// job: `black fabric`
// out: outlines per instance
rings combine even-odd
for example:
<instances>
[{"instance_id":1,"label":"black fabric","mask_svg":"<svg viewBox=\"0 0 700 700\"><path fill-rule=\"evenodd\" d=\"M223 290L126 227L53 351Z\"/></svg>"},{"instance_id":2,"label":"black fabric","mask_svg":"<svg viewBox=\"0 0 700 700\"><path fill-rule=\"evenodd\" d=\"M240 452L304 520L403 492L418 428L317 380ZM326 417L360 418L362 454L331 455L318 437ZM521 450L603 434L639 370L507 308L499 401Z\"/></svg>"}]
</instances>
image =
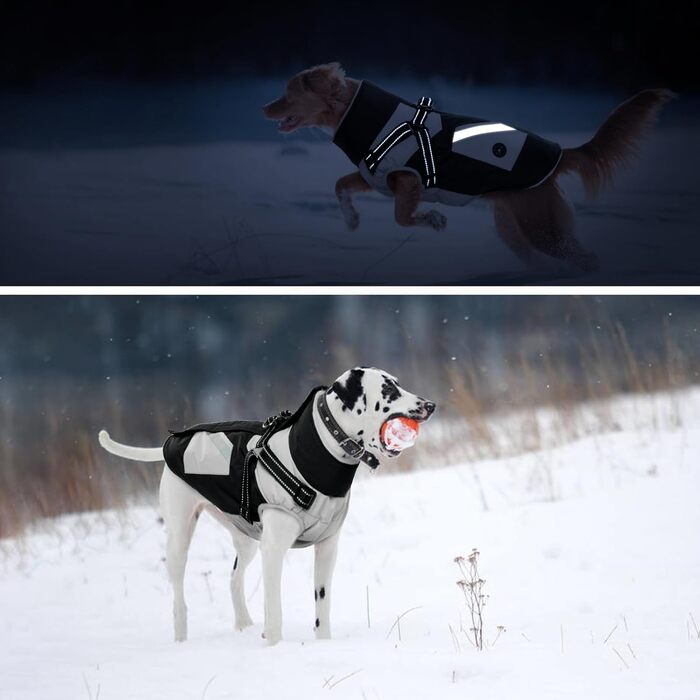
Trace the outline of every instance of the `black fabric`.
<instances>
[{"instance_id":1,"label":"black fabric","mask_svg":"<svg viewBox=\"0 0 700 700\"><path fill-rule=\"evenodd\" d=\"M227 432L241 431L253 434L262 435L264 430L262 421L254 421L241 420L237 421L227 421L193 425L179 431L169 430L170 436L181 437L190 437L197 432L209 432L211 433L220 432L229 433Z\"/></svg>"},{"instance_id":2,"label":"black fabric","mask_svg":"<svg viewBox=\"0 0 700 700\"><path fill-rule=\"evenodd\" d=\"M357 93L339 128L334 135L333 142L343 150L352 162L357 165L367 156L377 134L381 131L400 103L411 104L394 95L383 90L369 81L362 81Z\"/></svg>"},{"instance_id":3,"label":"black fabric","mask_svg":"<svg viewBox=\"0 0 700 700\"><path fill-rule=\"evenodd\" d=\"M248 451L247 445L252 436L263 434L262 421L232 421L197 425L181 431L172 431L163 448L165 460L168 468L221 510L230 514L237 515L241 514L243 464ZM210 432L224 432L233 446L228 475L211 475L187 474L184 470L183 455L192 436L199 431ZM249 494L250 498L249 510L251 522L259 521L258 506L265 502L251 473Z\"/></svg>"},{"instance_id":4,"label":"black fabric","mask_svg":"<svg viewBox=\"0 0 700 700\"><path fill-rule=\"evenodd\" d=\"M254 457L250 460L248 477L249 503L244 504L242 489L244 461L248 452L247 446L252 436L262 436L269 432L262 421L251 421L241 420L194 425L179 431L172 431L163 448L165 461L170 470L191 486L209 501L225 512L235 515L242 515L251 522L259 522L258 507L265 502L253 474L256 468L263 468ZM323 447L314 427L312 413L313 399L319 390L327 391L326 386L318 386L313 388L296 412L275 421L273 434L291 425L290 438L290 447L294 461L305 480L320 492L333 496L346 494L355 472L355 467L337 462ZM183 456L192 437L196 432L225 433L233 447L228 475L185 474ZM302 423L297 429L297 424L301 419Z\"/></svg>"},{"instance_id":5,"label":"black fabric","mask_svg":"<svg viewBox=\"0 0 700 700\"><path fill-rule=\"evenodd\" d=\"M561 147L557 144L520 129L527 136L521 152L511 171L507 171L485 162L452 151L452 140L454 132L457 128L481 123L485 120L470 117L441 113L444 128L433 138L433 146L436 163L436 169L439 174L438 187L469 195L478 195L496 191L525 189L538 183L549 174L556 165L560 157ZM422 156L418 152L406 163L410 167L423 168Z\"/></svg>"},{"instance_id":6,"label":"black fabric","mask_svg":"<svg viewBox=\"0 0 700 700\"><path fill-rule=\"evenodd\" d=\"M442 129L436 133L431 133L431 141L437 179L436 185L438 189L465 195L476 196L497 191L525 189L537 185L554 169L561 155L561 148L558 144L521 129L516 129L527 136L519 157L510 171L451 150L455 128L484 123L490 120L462 115L457 115L433 109L442 119ZM405 104L413 107L417 105L385 91L367 81L363 81L354 100L335 135L333 142L341 148L355 165L359 165L368 155L375 139L385 126L399 104ZM426 167L419 147L405 165L423 174Z\"/></svg>"},{"instance_id":7,"label":"black fabric","mask_svg":"<svg viewBox=\"0 0 700 700\"><path fill-rule=\"evenodd\" d=\"M351 486L358 464L352 465L338 461L326 450L315 428L313 421L313 402L309 402L304 409L297 421L293 424L290 432L289 443L292 459L303 477L313 488L325 495L335 497L344 497Z\"/></svg>"}]
</instances>

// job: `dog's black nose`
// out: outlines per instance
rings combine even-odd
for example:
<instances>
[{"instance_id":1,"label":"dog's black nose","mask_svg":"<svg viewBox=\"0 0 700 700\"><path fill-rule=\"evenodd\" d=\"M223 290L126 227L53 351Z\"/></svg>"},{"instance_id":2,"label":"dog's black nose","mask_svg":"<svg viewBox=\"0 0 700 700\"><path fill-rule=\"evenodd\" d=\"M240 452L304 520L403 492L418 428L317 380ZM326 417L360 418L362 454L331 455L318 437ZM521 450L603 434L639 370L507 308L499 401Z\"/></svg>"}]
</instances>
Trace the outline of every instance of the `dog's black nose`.
<instances>
[{"instance_id":1,"label":"dog's black nose","mask_svg":"<svg viewBox=\"0 0 700 700\"><path fill-rule=\"evenodd\" d=\"M428 417L432 415L436 408L436 404L434 402L426 401L423 403L423 407L426 412Z\"/></svg>"}]
</instances>

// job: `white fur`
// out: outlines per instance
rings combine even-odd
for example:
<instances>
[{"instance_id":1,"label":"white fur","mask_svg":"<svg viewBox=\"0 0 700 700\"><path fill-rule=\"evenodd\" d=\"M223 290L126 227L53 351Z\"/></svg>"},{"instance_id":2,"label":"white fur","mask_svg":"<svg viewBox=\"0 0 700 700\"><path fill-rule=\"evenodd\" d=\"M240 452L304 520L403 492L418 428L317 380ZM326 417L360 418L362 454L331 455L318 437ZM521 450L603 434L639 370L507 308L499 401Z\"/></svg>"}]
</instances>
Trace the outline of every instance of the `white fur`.
<instances>
[{"instance_id":1,"label":"white fur","mask_svg":"<svg viewBox=\"0 0 700 700\"><path fill-rule=\"evenodd\" d=\"M167 533L166 564L174 595L173 614L175 641L184 641L187 637L187 608L184 596L184 577L188 551L198 517L204 509L231 533L237 560L231 575L231 594L234 611L234 627L241 630L253 623L246 605L244 586L245 570L252 560L259 543L237 529L226 515L165 466L161 479L159 494L160 507ZM265 622L263 635L268 644L275 644L282 639L281 579L284 556L300 534L301 520L278 506L261 509L262 536L260 543L263 571ZM374 411L374 404L381 399L382 372L366 368L362 384L367 396L367 410L343 410L343 402L334 394L329 395L329 409L346 433L357 440L360 429L368 447L381 452L379 430L387 414ZM332 578L336 560L339 531L315 545L314 585L316 596L316 619L315 630L317 638L330 638L330 599ZM105 430L99 432L99 442L107 451L119 456L138 461L163 461L163 448L141 448L120 444L111 439ZM326 429L314 404L314 424L325 448L339 460L350 461ZM401 389L401 397L392 403L392 411L405 412L421 408L426 401ZM338 381L347 381L348 373L344 373Z\"/></svg>"},{"instance_id":2,"label":"white fur","mask_svg":"<svg viewBox=\"0 0 700 700\"><path fill-rule=\"evenodd\" d=\"M98 439L101 446L109 452L118 456L137 461L162 461L164 458L162 448L141 448L122 444L112 440L109 434L106 430L101 430L98 435Z\"/></svg>"}]
</instances>

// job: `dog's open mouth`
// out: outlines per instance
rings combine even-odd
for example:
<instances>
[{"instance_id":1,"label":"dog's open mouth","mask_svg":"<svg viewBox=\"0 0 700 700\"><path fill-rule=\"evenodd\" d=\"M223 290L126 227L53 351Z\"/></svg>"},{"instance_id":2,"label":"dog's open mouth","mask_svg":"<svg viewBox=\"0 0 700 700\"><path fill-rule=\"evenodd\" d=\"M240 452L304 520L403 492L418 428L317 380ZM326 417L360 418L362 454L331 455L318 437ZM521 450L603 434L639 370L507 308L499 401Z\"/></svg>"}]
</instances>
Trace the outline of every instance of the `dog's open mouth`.
<instances>
[{"instance_id":1,"label":"dog's open mouth","mask_svg":"<svg viewBox=\"0 0 700 700\"><path fill-rule=\"evenodd\" d=\"M382 425L380 432L380 440L382 449L387 456L392 457L397 457L406 449L414 445L418 437L420 419L411 418L402 414L392 414Z\"/></svg>"},{"instance_id":2,"label":"dog's open mouth","mask_svg":"<svg viewBox=\"0 0 700 700\"><path fill-rule=\"evenodd\" d=\"M301 118L295 115L291 115L286 117L280 121L278 127L278 131L282 133L288 133L294 130L300 126L301 122Z\"/></svg>"}]
</instances>

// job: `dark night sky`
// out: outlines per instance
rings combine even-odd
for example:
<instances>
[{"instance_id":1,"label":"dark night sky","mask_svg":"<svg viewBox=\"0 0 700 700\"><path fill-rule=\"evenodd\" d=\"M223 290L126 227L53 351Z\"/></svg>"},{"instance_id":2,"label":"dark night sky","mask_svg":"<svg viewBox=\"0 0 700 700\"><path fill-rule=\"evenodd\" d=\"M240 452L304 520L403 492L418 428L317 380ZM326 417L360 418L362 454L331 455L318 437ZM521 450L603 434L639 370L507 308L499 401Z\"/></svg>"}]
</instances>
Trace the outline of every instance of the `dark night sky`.
<instances>
[{"instance_id":1,"label":"dark night sky","mask_svg":"<svg viewBox=\"0 0 700 700\"><path fill-rule=\"evenodd\" d=\"M699 23L690 21L682 4L644 1L559 3L495 1L481 2L319 2L312 0L302 3L256 2L242 8L237 2L188 4L182 8L172 3L100 3L79 1L61 3L29 2L5 4L0 29L0 87L12 90L38 89L52 81L102 78L150 81L285 73L315 63L340 59L354 75L368 69L395 74L437 74L480 82L554 83L632 88L661 83L675 89L697 87L695 45Z\"/></svg>"}]
</instances>

